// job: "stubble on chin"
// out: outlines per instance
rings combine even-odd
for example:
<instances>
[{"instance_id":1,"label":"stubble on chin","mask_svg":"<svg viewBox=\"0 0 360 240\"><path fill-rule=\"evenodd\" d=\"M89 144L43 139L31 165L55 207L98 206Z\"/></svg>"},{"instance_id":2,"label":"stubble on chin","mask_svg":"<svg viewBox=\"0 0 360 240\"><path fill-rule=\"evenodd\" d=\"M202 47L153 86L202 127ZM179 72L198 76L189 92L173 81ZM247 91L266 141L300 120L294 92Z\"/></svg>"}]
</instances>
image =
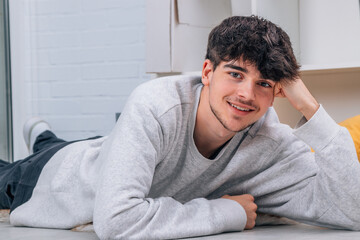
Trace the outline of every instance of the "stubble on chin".
<instances>
[{"instance_id":1,"label":"stubble on chin","mask_svg":"<svg viewBox=\"0 0 360 240\"><path fill-rule=\"evenodd\" d=\"M224 120L223 118L219 112L210 104L210 108L212 112L217 119L226 130L236 133L239 132L243 130L249 126L253 124L254 123L249 124L245 126L240 125L238 129L231 129L228 125L225 118ZM240 117L236 116L235 115L235 119L240 121Z\"/></svg>"}]
</instances>

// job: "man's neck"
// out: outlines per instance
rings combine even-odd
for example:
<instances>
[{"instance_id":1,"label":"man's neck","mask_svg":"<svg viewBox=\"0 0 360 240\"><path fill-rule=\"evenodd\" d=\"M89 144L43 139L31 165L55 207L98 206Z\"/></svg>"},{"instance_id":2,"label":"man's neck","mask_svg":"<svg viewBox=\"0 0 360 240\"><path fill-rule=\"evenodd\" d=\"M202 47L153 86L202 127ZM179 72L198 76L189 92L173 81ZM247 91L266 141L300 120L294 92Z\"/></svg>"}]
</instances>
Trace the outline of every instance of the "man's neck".
<instances>
[{"instance_id":1,"label":"man's neck","mask_svg":"<svg viewBox=\"0 0 360 240\"><path fill-rule=\"evenodd\" d=\"M208 90L205 86L201 92L199 104L197 112L194 133L194 141L196 146L198 150L204 157L209 158L215 154L219 149L236 134L225 129L212 113L209 105L208 96Z\"/></svg>"}]
</instances>

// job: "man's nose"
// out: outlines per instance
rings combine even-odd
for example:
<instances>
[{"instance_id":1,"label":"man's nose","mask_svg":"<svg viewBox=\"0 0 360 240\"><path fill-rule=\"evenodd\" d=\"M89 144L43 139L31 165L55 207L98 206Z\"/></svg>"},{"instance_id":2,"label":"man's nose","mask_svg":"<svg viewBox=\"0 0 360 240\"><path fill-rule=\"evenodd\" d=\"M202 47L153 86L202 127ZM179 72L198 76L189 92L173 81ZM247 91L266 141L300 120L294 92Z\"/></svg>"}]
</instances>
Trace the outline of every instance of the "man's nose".
<instances>
[{"instance_id":1,"label":"man's nose","mask_svg":"<svg viewBox=\"0 0 360 240\"><path fill-rule=\"evenodd\" d=\"M239 85L237 91L238 96L242 99L244 100L251 101L255 99L255 83L252 82L254 81L248 80L243 80Z\"/></svg>"}]
</instances>

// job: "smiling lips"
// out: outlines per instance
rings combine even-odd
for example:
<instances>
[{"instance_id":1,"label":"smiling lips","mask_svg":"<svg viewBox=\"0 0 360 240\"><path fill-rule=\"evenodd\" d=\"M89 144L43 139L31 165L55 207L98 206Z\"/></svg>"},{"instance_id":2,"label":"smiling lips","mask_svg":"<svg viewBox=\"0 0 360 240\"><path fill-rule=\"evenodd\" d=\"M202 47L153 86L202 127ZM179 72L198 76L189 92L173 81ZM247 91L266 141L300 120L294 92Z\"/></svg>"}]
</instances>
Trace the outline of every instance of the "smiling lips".
<instances>
[{"instance_id":1,"label":"smiling lips","mask_svg":"<svg viewBox=\"0 0 360 240\"><path fill-rule=\"evenodd\" d=\"M250 112L255 110L253 109L240 107L234 104L230 103L229 103L232 107L238 110L245 112Z\"/></svg>"}]
</instances>

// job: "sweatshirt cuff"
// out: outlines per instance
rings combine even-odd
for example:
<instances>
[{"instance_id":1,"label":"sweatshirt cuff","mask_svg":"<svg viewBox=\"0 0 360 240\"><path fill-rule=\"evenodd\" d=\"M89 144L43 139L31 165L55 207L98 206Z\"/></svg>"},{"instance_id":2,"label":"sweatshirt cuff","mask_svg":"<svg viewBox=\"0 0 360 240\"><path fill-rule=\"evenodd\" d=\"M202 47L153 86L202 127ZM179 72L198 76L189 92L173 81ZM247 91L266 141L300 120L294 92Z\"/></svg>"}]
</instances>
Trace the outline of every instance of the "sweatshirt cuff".
<instances>
[{"instance_id":1,"label":"sweatshirt cuff","mask_svg":"<svg viewBox=\"0 0 360 240\"><path fill-rule=\"evenodd\" d=\"M306 143L316 151L323 149L327 144L331 142L338 132L340 127L328 114L322 106L321 104L319 108L310 120L307 121L305 117L300 120L296 126L293 132L295 136L296 136Z\"/></svg>"},{"instance_id":2,"label":"sweatshirt cuff","mask_svg":"<svg viewBox=\"0 0 360 240\"><path fill-rule=\"evenodd\" d=\"M240 204L233 200L221 198L220 199L212 200L217 205L218 205L224 220L223 223L224 223L222 231L224 232L231 231L240 231L244 230L247 221L247 217L246 213L244 209Z\"/></svg>"}]
</instances>

